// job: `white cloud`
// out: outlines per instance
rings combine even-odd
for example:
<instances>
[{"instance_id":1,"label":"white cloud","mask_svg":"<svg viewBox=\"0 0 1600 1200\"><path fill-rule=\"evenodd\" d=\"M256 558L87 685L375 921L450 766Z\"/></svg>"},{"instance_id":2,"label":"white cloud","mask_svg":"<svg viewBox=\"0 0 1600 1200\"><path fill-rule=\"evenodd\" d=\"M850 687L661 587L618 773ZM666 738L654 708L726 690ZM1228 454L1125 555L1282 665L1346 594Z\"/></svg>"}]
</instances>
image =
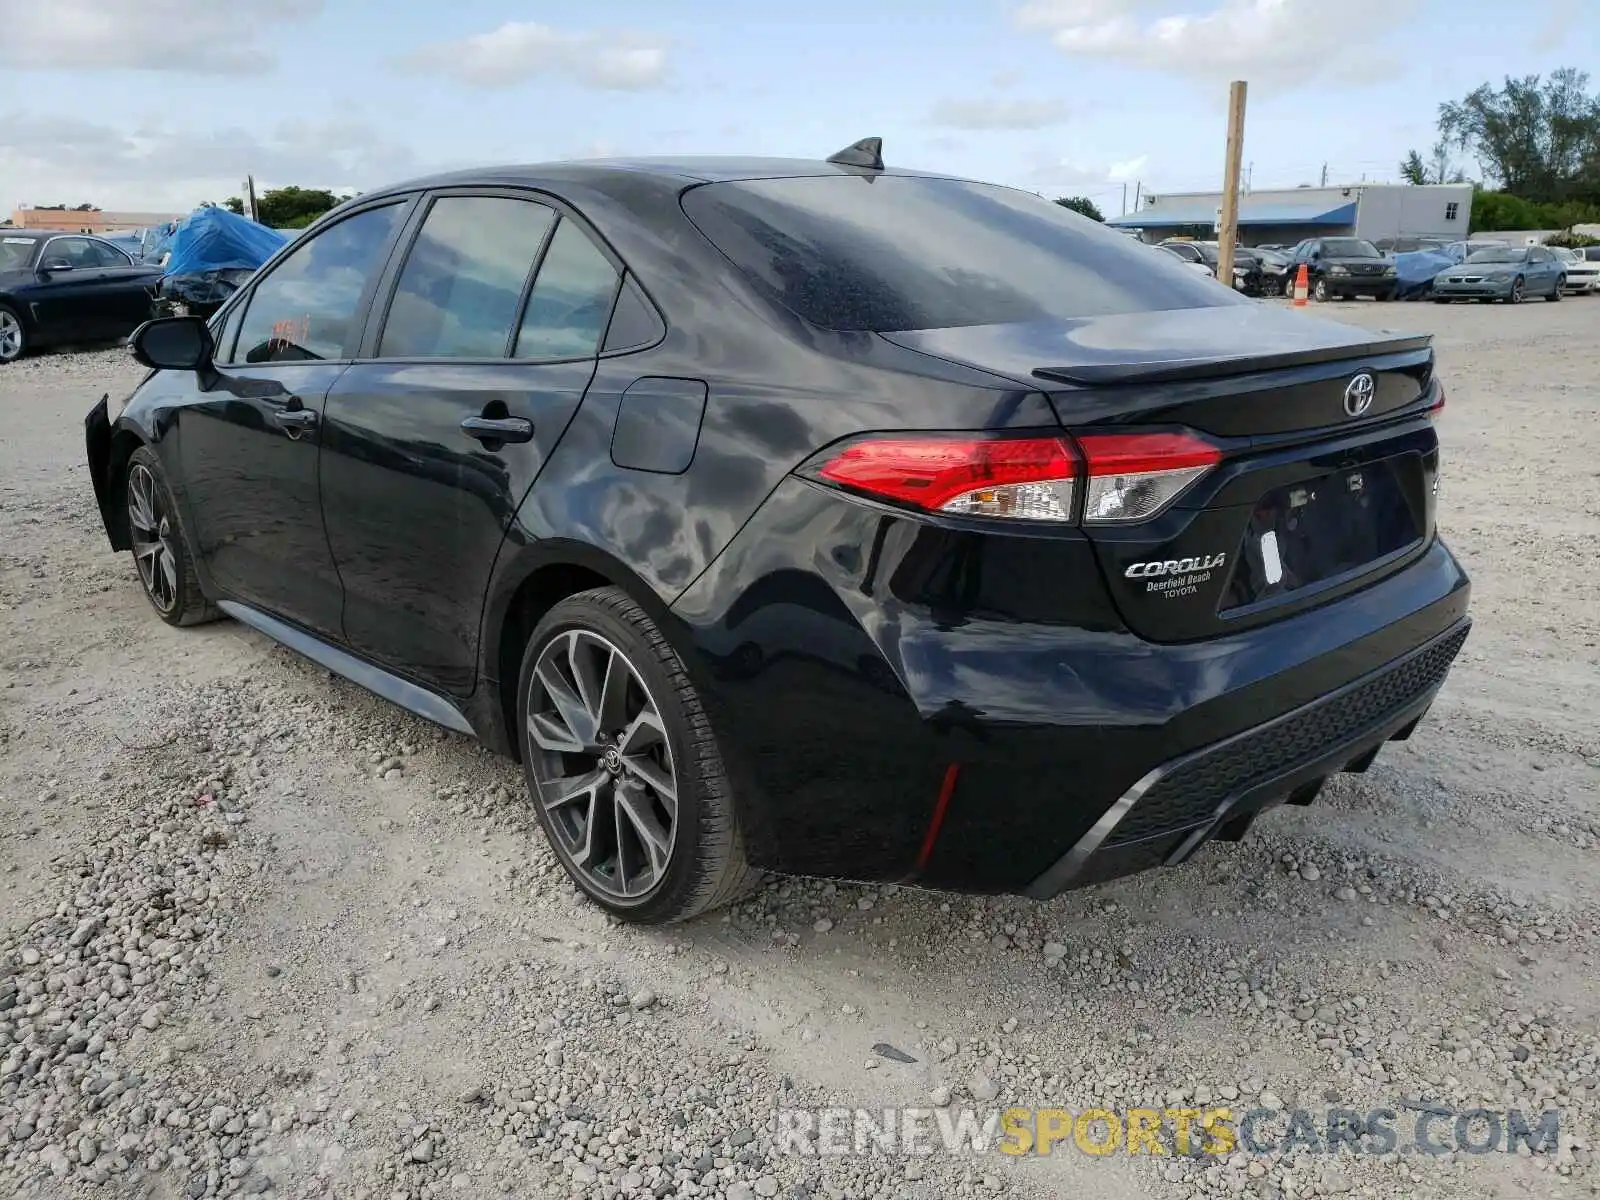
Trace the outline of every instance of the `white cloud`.
<instances>
[{"instance_id":1,"label":"white cloud","mask_svg":"<svg viewBox=\"0 0 1600 1200\"><path fill-rule=\"evenodd\" d=\"M1215 0L1203 11L1161 15L1141 14L1138 0L1033 0L1016 11L1013 18L1023 28L1044 30L1062 52L1213 81L1239 78L1271 85L1295 85L1319 78L1368 83L1385 77L1394 65L1375 30L1391 32L1414 12L1418 0L1345 0L1337 5L1326 0Z\"/></svg>"},{"instance_id":2,"label":"white cloud","mask_svg":"<svg viewBox=\"0 0 1600 1200\"><path fill-rule=\"evenodd\" d=\"M1149 165L1148 155L1141 155L1126 160L1107 163L1086 162L1074 157L1051 157L1039 159L1028 173L1028 180L1037 187L1064 189L1088 189L1097 188L1103 191L1136 181Z\"/></svg>"},{"instance_id":3,"label":"white cloud","mask_svg":"<svg viewBox=\"0 0 1600 1200\"><path fill-rule=\"evenodd\" d=\"M1066 106L1058 101L1047 99L1011 99L995 97L986 98L944 99L934 105L927 120L933 125L964 130L1033 130L1063 123L1069 115Z\"/></svg>"},{"instance_id":4,"label":"white cloud","mask_svg":"<svg viewBox=\"0 0 1600 1200\"><path fill-rule=\"evenodd\" d=\"M446 164L420 162L408 146L387 140L378 130L360 121L288 122L266 131L235 128L197 129L147 123L130 131L87 121L23 113L0 115L0 208L7 212L16 204L93 203L103 208L142 211L186 211L198 203L239 194L246 174L253 174L259 190L280 186L369 190Z\"/></svg>"},{"instance_id":5,"label":"white cloud","mask_svg":"<svg viewBox=\"0 0 1600 1200\"><path fill-rule=\"evenodd\" d=\"M0 4L0 64L12 69L113 69L234 74L269 70L277 60L259 44L262 32L277 32L286 24L315 17L322 9L322 0L277 0L266 9L227 0L54 0L45 3L6 0Z\"/></svg>"},{"instance_id":6,"label":"white cloud","mask_svg":"<svg viewBox=\"0 0 1600 1200\"><path fill-rule=\"evenodd\" d=\"M666 43L639 33L572 33L534 22L508 22L493 31L420 48L400 59L404 67L441 76L475 88L504 88L544 75L566 76L592 88L612 90L643 90L663 85L669 72Z\"/></svg>"},{"instance_id":7,"label":"white cloud","mask_svg":"<svg viewBox=\"0 0 1600 1200\"><path fill-rule=\"evenodd\" d=\"M1117 183L1129 181L1136 179L1148 164L1148 155L1142 155L1126 161L1112 163L1107 172L1107 181Z\"/></svg>"}]
</instances>

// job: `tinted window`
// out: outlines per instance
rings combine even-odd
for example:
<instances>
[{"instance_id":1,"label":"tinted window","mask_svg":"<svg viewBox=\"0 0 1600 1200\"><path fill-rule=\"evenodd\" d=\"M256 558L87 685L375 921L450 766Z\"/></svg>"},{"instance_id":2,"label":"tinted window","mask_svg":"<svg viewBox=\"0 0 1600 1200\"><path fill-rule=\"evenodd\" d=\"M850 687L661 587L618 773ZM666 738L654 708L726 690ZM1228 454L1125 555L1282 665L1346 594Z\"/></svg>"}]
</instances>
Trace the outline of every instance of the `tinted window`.
<instances>
[{"instance_id":1,"label":"tinted window","mask_svg":"<svg viewBox=\"0 0 1600 1200\"><path fill-rule=\"evenodd\" d=\"M654 309L639 291L637 286L630 277L620 290L614 311L607 329L603 349L609 352L637 348L653 342L661 335L660 321Z\"/></svg>"},{"instance_id":2,"label":"tinted window","mask_svg":"<svg viewBox=\"0 0 1600 1200\"><path fill-rule=\"evenodd\" d=\"M77 237L59 237L49 242L42 255L41 266L65 263L73 269L80 270L101 267L100 259L93 246L87 238Z\"/></svg>"},{"instance_id":3,"label":"tinted window","mask_svg":"<svg viewBox=\"0 0 1600 1200\"><path fill-rule=\"evenodd\" d=\"M105 267L126 267L131 265L131 258L120 249L108 243L97 241L89 241L90 251L100 266Z\"/></svg>"},{"instance_id":4,"label":"tinted window","mask_svg":"<svg viewBox=\"0 0 1600 1200\"><path fill-rule=\"evenodd\" d=\"M587 236L574 222L562 219L539 268L513 354L519 358L572 358L596 353L609 316L618 281L617 271Z\"/></svg>"},{"instance_id":5,"label":"tinted window","mask_svg":"<svg viewBox=\"0 0 1600 1200\"><path fill-rule=\"evenodd\" d=\"M36 239L13 236L0 237L0 271L25 269L32 259L37 243Z\"/></svg>"},{"instance_id":6,"label":"tinted window","mask_svg":"<svg viewBox=\"0 0 1600 1200\"><path fill-rule=\"evenodd\" d=\"M358 310L364 289L379 266L405 206L394 204L356 214L297 244L253 290L241 327L236 353L248 363L340 358L346 342L358 334Z\"/></svg>"},{"instance_id":7,"label":"tinted window","mask_svg":"<svg viewBox=\"0 0 1600 1200\"><path fill-rule=\"evenodd\" d=\"M1594 246L1592 247L1584 247L1583 252L1584 256L1587 261L1600 261L1600 246Z\"/></svg>"},{"instance_id":8,"label":"tinted window","mask_svg":"<svg viewBox=\"0 0 1600 1200\"><path fill-rule=\"evenodd\" d=\"M692 188L682 199L687 214L720 249L771 298L816 325L839 330L901 330L1079 318L1097 315L1249 303L1100 225L1028 192L956 180L889 175L872 177L832 176L718 183Z\"/></svg>"},{"instance_id":9,"label":"tinted window","mask_svg":"<svg viewBox=\"0 0 1600 1200\"><path fill-rule=\"evenodd\" d=\"M447 197L435 201L405 263L384 328L379 349L379 357L501 358L506 354L526 281L555 214L547 206L530 201L492 197Z\"/></svg>"}]
</instances>

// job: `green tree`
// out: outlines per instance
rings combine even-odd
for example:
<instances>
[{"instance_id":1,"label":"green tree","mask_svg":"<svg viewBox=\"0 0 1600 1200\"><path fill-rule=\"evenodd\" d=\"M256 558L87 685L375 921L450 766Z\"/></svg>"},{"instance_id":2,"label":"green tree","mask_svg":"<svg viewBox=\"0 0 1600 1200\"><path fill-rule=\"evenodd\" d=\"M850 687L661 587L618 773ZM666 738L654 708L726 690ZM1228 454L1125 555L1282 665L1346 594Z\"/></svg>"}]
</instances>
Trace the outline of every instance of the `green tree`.
<instances>
[{"instance_id":1,"label":"green tree","mask_svg":"<svg viewBox=\"0 0 1600 1200\"><path fill-rule=\"evenodd\" d=\"M1399 165L1399 172L1403 181L1414 186L1449 183L1466 183L1465 173L1450 161L1449 144L1442 138L1434 147L1429 158L1425 160L1418 150L1412 149Z\"/></svg>"},{"instance_id":2,"label":"green tree","mask_svg":"<svg viewBox=\"0 0 1600 1200\"><path fill-rule=\"evenodd\" d=\"M220 206L237 215L244 215L244 205L243 200L239 197L228 197Z\"/></svg>"},{"instance_id":3,"label":"green tree","mask_svg":"<svg viewBox=\"0 0 1600 1200\"><path fill-rule=\"evenodd\" d=\"M1054 203L1098 222L1103 222L1105 218L1097 206L1090 198L1082 196L1056 198Z\"/></svg>"},{"instance_id":4,"label":"green tree","mask_svg":"<svg viewBox=\"0 0 1600 1200\"><path fill-rule=\"evenodd\" d=\"M281 228L303 228L341 202L341 198L331 191L289 186L266 191L257 198L257 215L262 224Z\"/></svg>"},{"instance_id":5,"label":"green tree","mask_svg":"<svg viewBox=\"0 0 1600 1200\"><path fill-rule=\"evenodd\" d=\"M1473 154L1490 180L1507 192L1537 202L1557 202L1574 199L1600 200L1600 97L1588 93L1589 76L1576 68L1562 68L1546 78L1536 75L1506 79L1498 90L1485 82L1461 100L1440 105L1437 124L1442 139Z\"/></svg>"}]
</instances>

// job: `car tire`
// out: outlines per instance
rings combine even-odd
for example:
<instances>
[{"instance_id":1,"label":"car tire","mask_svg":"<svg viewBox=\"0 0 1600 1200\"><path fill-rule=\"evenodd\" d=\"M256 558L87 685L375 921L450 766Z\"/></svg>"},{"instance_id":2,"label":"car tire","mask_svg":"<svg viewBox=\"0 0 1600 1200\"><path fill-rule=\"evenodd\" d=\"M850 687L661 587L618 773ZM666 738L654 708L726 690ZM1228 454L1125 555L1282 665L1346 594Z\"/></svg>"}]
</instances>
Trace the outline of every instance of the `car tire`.
<instances>
[{"instance_id":1,"label":"car tire","mask_svg":"<svg viewBox=\"0 0 1600 1200\"><path fill-rule=\"evenodd\" d=\"M0 304L0 366L23 358L31 348L26 328L19 313L9 305Z\"/></svg>"},{"instance_id":2,"label":"car tire","mask_svg":"<svg viewBox=\"0 0 1600 1200\"><path fill-rule=\"evenodd\" d=\"M621 589L609 587L582 592L557 603L537 624L525 648L517 686L517 726L525 777L539 823L568 877L595 903L621 920L647 925L683 921L732 902L754 890L764 877L748 865L729 780L711 723L681 658L652 618Z\"/></svg>"},{"instance_id":3,"label":"car tire","mask_svg":"<svg viewBox=\"0 0 1600 1200\"><path fill-rule=\"evenodd\" d=\"M1522 304L1524 297L1524 290L1525 282L1522 276L1518 276L1513 281L1512 288L1506 300L1507 304Z\"/></svg>"},{"instance_id":4,"label":"car tire","mask_svg":"<svg viewBox=\"0 0 1600 1200\"><path fill-rule=\"evenodd\" d=\"M1447 304L1451 303L1451 299L1448 297L1440 296L1436 296L1431 299L1437 304Z\"/></svg>"},{"instance_id":5,"label":"car tire","mask_svg":"<svg viewBox=\"0 0 1600 1200\"><path fill-rule=\"evenodd\" d=\"M139 446L130 457L124 475L123 493L131 550L144 594L161 619L170 625L187 627L219 619L222 613L205 597L185 539L178 510L157 454L147 446Z\"/></svg>"},{"instance_id":6,"label":"car tire","mask_svg":"<svg viewBox=\"0 0 1600 1200\"><path fill-rule=\"evenodd\" d=\"M1565 285L1565 278L1558 278L1551 293L1545 299L1550 302L1559 302L1562 298L1563 289Z\"/></svg>"},{"instance_id":7,"label":"car tire","mask_svg":"<svg viewBox=\"0 0 1600 1200\"><path fill-rule=\"evenodd\" d=\"M1395 300L1395 295L1394 291L1383 291L1375 294L1375 299L1379 302L1391 302Z\"/></svg>"},{"instance_id":8,"label":"car tire","mask_svg":"<svg viewBox=\"0 0 1600 1200\"><path fill-rule=\"evenodd\" d=\"M1327 302L1330 298L1330 294L1325 280L1319 277L1313 281L1312 288L1312 295L1315 300L1319 302Z\"/></svg>"}]
</instances>

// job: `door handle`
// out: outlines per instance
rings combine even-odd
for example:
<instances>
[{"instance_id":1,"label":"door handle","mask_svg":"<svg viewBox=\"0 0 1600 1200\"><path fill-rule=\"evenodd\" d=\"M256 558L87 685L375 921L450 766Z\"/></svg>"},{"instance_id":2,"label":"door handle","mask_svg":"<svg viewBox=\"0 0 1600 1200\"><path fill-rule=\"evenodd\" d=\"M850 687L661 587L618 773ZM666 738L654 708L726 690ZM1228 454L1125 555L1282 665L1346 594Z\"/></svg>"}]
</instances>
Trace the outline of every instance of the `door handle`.
<instances>
[{"instance_id":1,"label":"door handle","mask_svg":"<svg viewBox=\"0 0 1600 1200\"><path fill-rule=\"evenodd\" d=\"M465 434L484 443L525 443L533 439L534 427L531 421L521 417L494 417L472 416L461 420L460 427Z\"/></svg>"},{"instance_id":2,"label":"door handle","mask_svg":"<svg viewBox=\"0 0 1600 1200\"><path fill-rule=\"evenodd\" d=\"M299 397L292 397L283 407L274 409L272 414L273 420L286 430L290 437L295 437L316 427L319 418L316 410L305 408Z\"/></svg>"}]
</instances>

